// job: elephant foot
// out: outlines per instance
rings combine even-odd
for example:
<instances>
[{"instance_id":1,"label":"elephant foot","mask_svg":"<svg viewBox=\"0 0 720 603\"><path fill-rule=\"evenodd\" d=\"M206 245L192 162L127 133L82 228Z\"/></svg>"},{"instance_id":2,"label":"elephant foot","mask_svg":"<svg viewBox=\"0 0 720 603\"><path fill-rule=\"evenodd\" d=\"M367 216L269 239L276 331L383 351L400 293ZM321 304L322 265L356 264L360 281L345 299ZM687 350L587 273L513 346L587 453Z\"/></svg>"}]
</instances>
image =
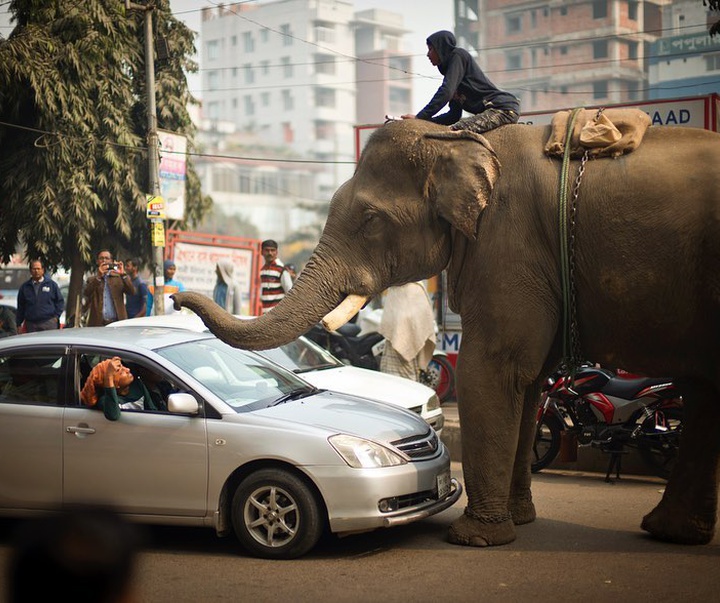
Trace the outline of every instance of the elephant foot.
<instances>
[{"instance_id":1,"label":"elephant foot","mask_svg":"<svg viewBox=\"0 0 720 603\"><path fill-rule=\"evenodd\" d=\"M515 500L510 503L510 511L514 525L521 525L533 522L536 518L536 512L534 504L531 498Z\"/></svg>"},{"instance_id":2,"label":"elephant foot","mask_svg":"<svg viewBox=\"0 0 720 603\"><path fill-rule=\"evenodd\" d=\"M680 510L669 510L661 503L643 518L641 528L646 531L653 537L659 540L680 544L697 545L708 544L714 536L715 514L701 515L684 513Z\"/></svg>"},{"instance_id":3,"label":"elephant foot","mask_svg":"<svg viewBox=\"0 0 720 603\"><path fill-rule=\"evenodd\" d=\"M503 545L514 541L516 537L513 521L509 518L496 522L483 520L474 514L468 515L469 510L467 508L465 513L451 524L449 531L449 543L467 546L483 547Z\"/></svg>"}]
</instances>

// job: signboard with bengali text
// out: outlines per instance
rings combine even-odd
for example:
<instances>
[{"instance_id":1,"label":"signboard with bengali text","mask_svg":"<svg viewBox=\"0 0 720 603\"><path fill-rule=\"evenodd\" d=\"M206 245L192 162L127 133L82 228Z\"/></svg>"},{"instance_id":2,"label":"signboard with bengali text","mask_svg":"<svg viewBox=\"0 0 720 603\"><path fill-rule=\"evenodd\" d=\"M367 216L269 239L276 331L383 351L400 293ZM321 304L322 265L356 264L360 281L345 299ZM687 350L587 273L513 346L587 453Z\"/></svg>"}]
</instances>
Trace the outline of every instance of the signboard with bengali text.
<instances>
[{"instance_id":1,"label":"signboard with bengali text","mask_svg":"<svg viewBox=\"0 0 720 603\"><path fill-rule=\"evenodd\" d=\"M196 291L205 295L212 299L216 280L216 263L222 259L230 259L234 266L234 276L239 283L243 293L242 308L242 314L251 315L251 294L253 279L257 278L253 271L253 250L182 242L174 242L173 256L177 269L176 278L184 284L186 290Z\"/></svg>"}]
</instances>

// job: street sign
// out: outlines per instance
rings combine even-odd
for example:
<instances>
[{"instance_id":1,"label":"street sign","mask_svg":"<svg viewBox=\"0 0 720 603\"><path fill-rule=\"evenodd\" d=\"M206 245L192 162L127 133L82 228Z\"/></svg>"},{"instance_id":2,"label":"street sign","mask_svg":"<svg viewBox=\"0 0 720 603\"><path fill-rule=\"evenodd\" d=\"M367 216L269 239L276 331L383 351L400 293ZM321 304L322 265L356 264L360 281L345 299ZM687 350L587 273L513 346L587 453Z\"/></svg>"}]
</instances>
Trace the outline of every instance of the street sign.
<instances>
[{"instance_id":1,"label":"street sign","mask_svg":"<svg viewBox=\"0 0 720 603\"><path fill-rule=\"evenodd\" d=\"M157 247L165 247L165 236L164 223L160 220L157 221L153 221L151 227L151 232L152 246Z\"/></svg>"},{"instance_id":2,"label":"street sign","mask_svg":"<svg viewBox=\"0 0 720 603\"><path fill-rule=\"evenodd\" d=\"M159 196L153 196L147 195L148 200L146 210L146 215L147 219L157 219L161 220L165 219L165 203L163 198Z\"/></svg>"}]
</instances>

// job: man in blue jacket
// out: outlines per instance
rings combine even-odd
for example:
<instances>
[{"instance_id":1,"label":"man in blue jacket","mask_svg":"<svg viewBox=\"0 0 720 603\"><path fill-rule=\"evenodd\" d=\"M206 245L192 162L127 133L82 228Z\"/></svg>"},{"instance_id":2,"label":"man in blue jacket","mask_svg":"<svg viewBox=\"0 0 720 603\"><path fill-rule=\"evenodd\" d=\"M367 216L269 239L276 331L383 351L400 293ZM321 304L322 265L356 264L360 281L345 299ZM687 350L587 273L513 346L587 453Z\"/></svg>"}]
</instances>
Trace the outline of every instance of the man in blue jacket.
<instances>
[{"instance_id":1,"label":"man in blue jacket","mask_svg":"<svg viewBox=\"0 0 720 603\"><path fill-rule=\"evenodd\" d=\"M58 285L45 274L45 270L41 261L36 259L31 261L29 265L31 276L29 280L22 284L18 292L16 321L19 328L24 321L26 332L31 332L55 329L59 328L59 318L65 307L64 299Z\"/></svg>"},{"instance_id":2,"label":"man in blue jacket","mask_svg":"<svg viewBox=\"0 0 720 603\"><path fill-rule=\"evenodd\" d=\"M428 58L444 77L443 82L431 100L417 115L407 114L402 116L403 119L422 119L443 125L451 126L451 130L469 130L477 133L481 133L508 123L515 123L519 120L520 100L513 95L497 88L484 73L469 53L465 50L456 46L455 35L449 31L438 31L427 38ZM436 116L439 111L449 103L449 111ZM473 115L462 119L463 110Z\"/></svg>"}]
</instances>

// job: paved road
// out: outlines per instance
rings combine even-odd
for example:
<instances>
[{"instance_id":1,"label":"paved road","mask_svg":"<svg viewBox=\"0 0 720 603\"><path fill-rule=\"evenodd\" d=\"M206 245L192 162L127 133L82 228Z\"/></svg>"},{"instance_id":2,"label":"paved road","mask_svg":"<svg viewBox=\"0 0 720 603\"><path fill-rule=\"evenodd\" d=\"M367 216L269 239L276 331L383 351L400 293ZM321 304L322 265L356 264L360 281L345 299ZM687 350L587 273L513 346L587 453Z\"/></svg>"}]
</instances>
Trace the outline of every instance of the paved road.
<instances>
[{"instance_id":1,"label":"paved road","mask_svg":"<svg viewBox=\"0 0 720 603\"><path fill-rule=\"evenodd\" d=\"M149 531L150 542L140 556L138 584L142 602L193 601L313 602L331 600L339 602L409 601L416 603L447 601L534 601L606 601L610 602L711 601L720 598L720 536L704 547L687 547L656 542L639 531L640 518L660 499L664 483L654 478L628 476L616 484L605 484L602 474L552 471L535 476L534 495L539 517L533 524L519 527L517 541L504 547L477 549L453 546L445 541L447 525L461 513L465 501L439 515L413 525L324 542L304 559L287 562L271 562L245 557L232 539L218 540L210 530L154 528ZM0 521L0 565L7 559L14 522ZM452 463L455 475L462 478L460 463ZM0 598L4 600L4 576L0 576Z\"/></svg>"}]
</instances>

